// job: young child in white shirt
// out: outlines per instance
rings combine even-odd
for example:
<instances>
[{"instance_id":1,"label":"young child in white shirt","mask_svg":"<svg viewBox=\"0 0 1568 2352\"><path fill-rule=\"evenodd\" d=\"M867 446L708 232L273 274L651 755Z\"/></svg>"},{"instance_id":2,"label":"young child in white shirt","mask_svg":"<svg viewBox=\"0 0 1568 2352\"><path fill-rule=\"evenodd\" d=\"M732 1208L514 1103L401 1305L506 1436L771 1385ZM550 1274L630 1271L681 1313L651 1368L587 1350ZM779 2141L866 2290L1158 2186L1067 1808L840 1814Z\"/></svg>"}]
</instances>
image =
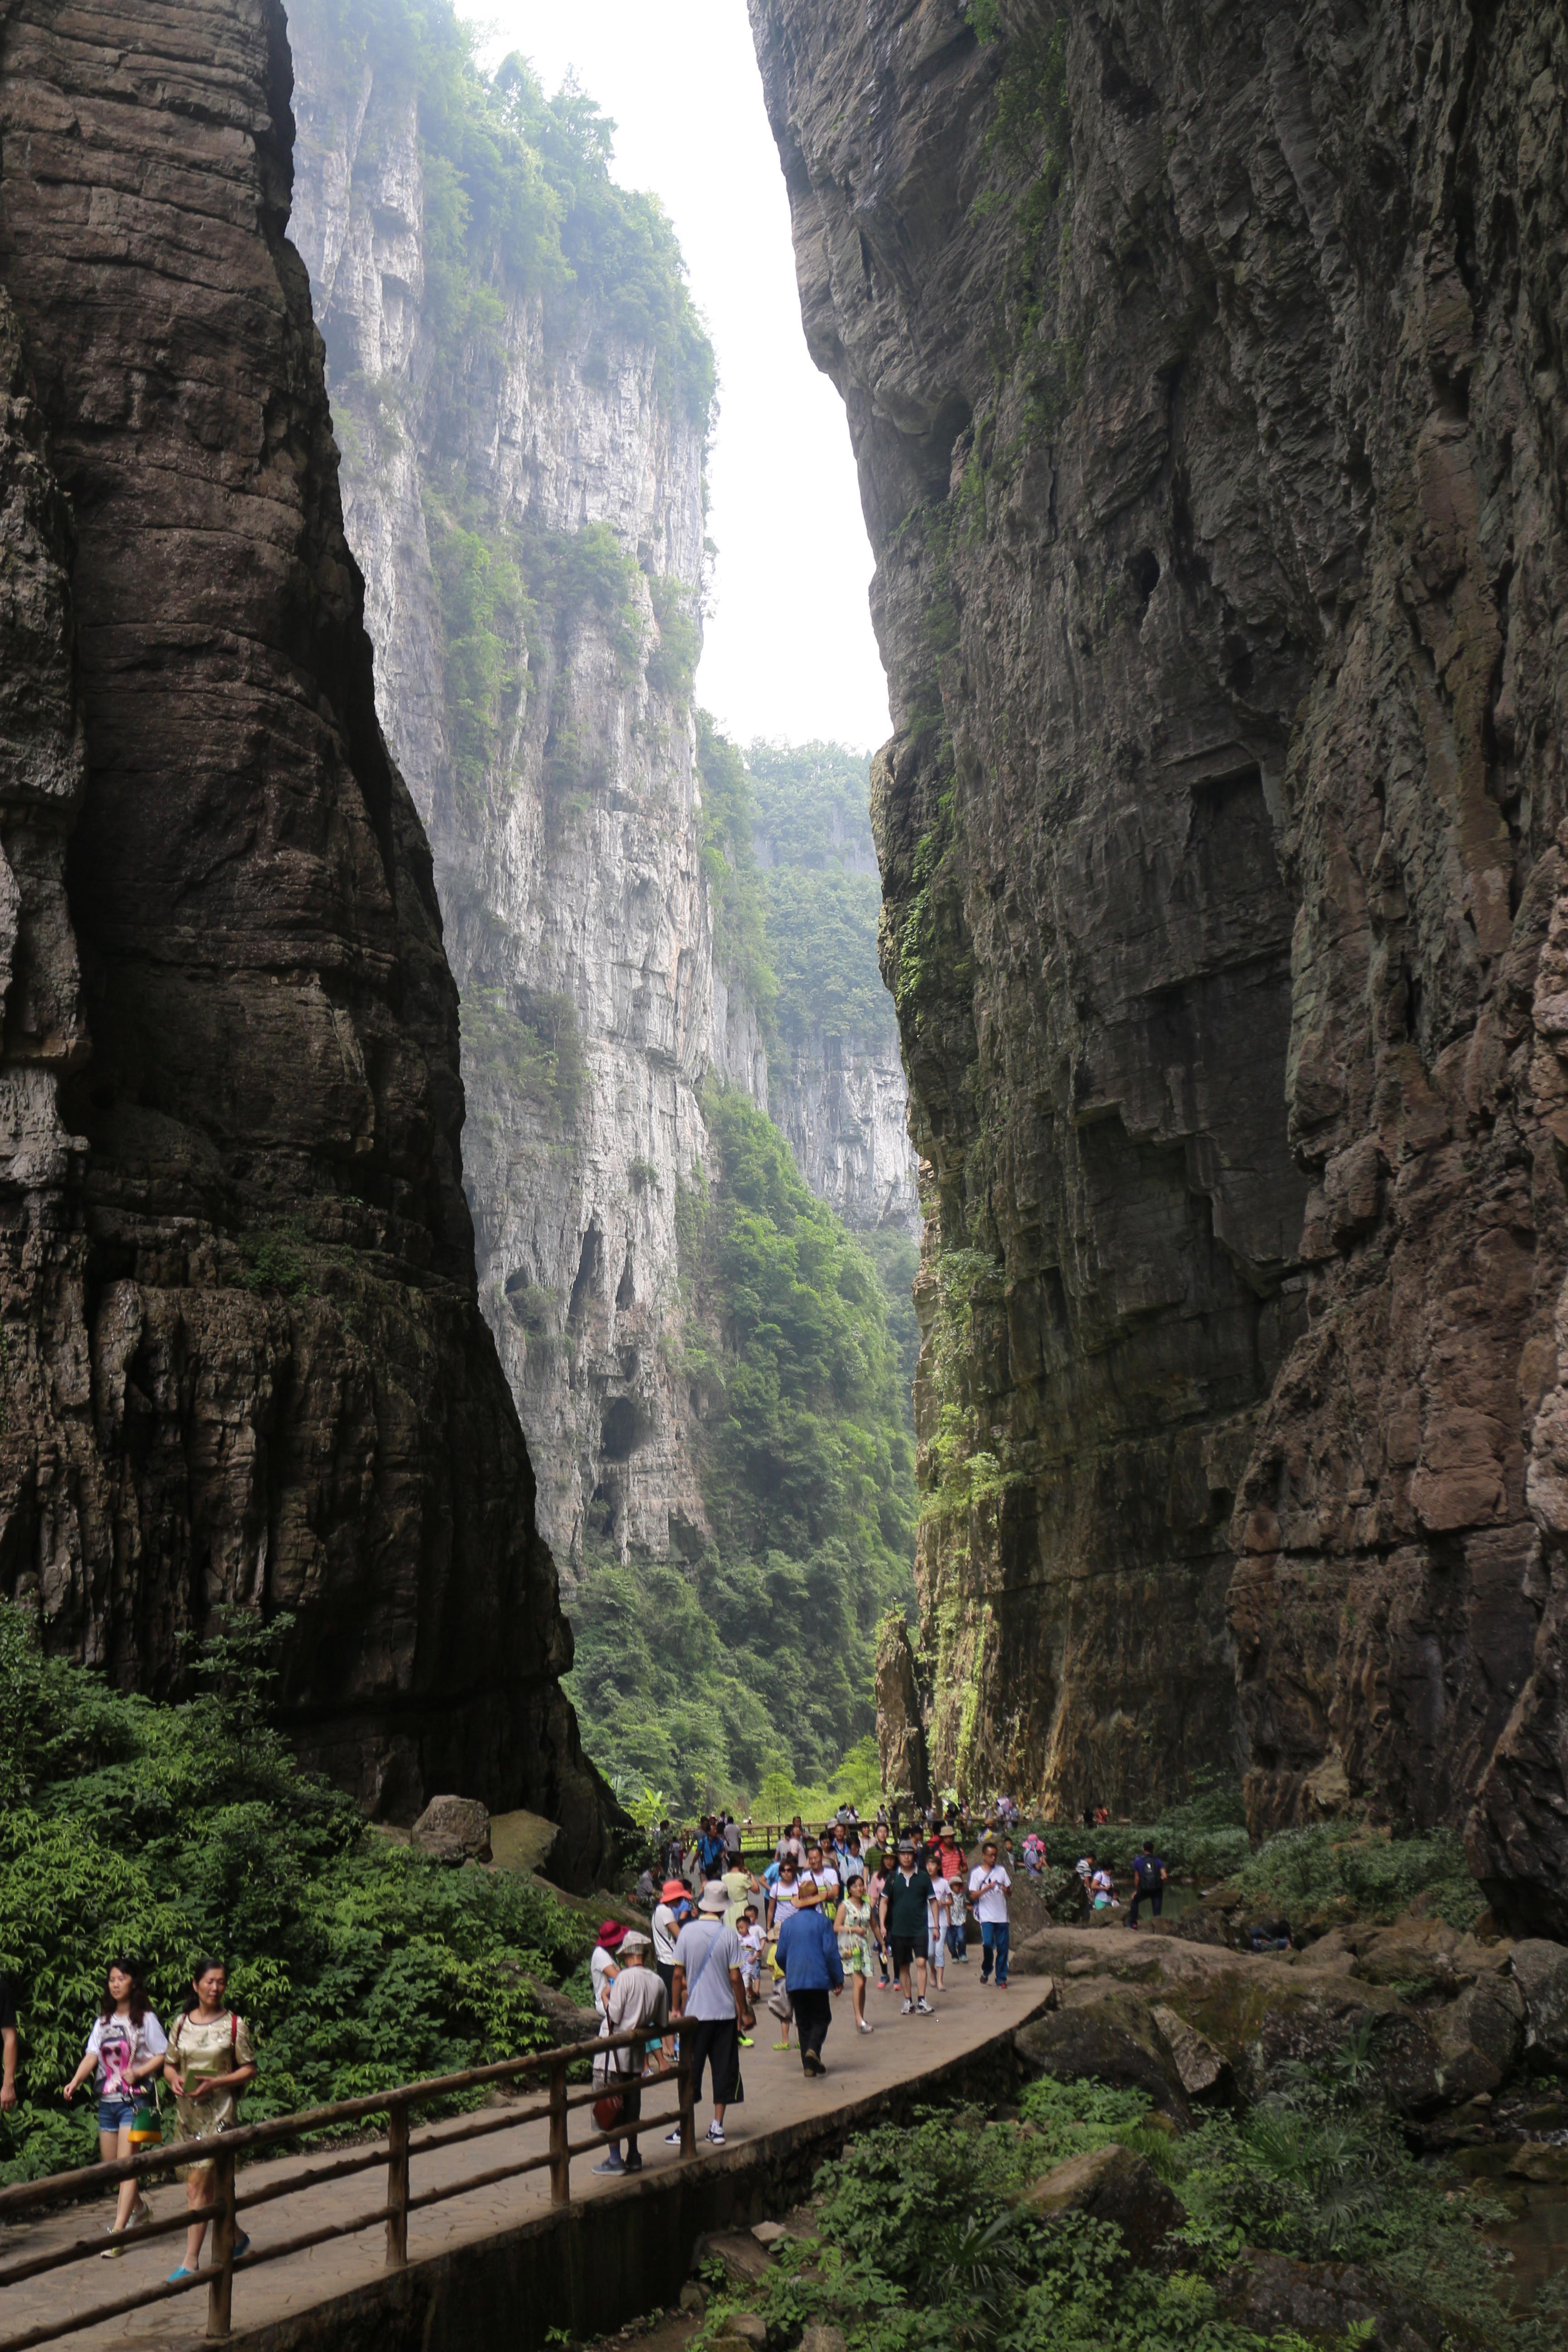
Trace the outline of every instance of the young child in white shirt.
<instances>
[{"instance_id":1,"label":"young child in white shirt","mask_svg":"<svg viewBox=\"0 0 1568 2352\"><path fill-rule=\"evenodd\" d=\"M767 1939L760 1923L757 1906L749 1904L743 1911L738 1926L742 1953L742 1980L748 1993L754 1998L760 1993L763 1959Z\"/></svg>"}]
</instances>

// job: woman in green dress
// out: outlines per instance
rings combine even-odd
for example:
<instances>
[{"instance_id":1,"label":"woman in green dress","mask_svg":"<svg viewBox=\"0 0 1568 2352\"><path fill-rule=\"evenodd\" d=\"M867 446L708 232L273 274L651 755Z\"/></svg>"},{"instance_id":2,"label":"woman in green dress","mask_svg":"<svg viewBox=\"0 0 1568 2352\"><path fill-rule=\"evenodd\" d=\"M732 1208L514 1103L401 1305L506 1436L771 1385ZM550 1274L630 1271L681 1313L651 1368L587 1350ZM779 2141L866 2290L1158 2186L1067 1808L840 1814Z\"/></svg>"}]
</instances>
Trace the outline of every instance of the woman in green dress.
<instances>
[{"instance_id":1,"label":"woman in green dress","mask_svg":"<svg viewBox=\"0 0 1568 2352\"><path fill-rule=\"evenodd\" d=\"M193 1999L170 2036L163 2075L175 2098L174 2143L203 2142L237 2125L239 2095L258 2072L247 2022L226 2004L226 1966L217 1959L199 1960L192 1982ZM216 2168L210 2159L179 2167L190 2207L209 2202L216 2187ZM171 2282L195 2274L207 2227L205 2220L189 2225L184 2261L170 2276ZM234 2252L237 2258L248 2248L248 2236L237 2229Z\"/></svg>"}]
</instances>

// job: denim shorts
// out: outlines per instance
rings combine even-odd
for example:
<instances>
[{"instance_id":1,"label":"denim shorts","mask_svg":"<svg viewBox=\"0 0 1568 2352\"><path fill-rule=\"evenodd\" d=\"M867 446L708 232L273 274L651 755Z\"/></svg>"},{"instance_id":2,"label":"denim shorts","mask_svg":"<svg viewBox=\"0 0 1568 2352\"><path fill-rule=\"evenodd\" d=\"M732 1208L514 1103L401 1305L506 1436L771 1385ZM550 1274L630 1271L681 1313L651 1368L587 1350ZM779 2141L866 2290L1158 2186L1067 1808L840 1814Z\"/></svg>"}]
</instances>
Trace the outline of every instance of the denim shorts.
<instances>
[{"instance_id":1,"label":"denim shorts","mask_svg":"<svg viewBox=\"0 0 1568 2352\"><path fill-rule=\"evenodd\" d=\"M107 2098L100 2100L98 2107L98 2129L103 2133L117 2133L132 2126L144 2109L145 2103Z\"/></svg>"}]
</instances>

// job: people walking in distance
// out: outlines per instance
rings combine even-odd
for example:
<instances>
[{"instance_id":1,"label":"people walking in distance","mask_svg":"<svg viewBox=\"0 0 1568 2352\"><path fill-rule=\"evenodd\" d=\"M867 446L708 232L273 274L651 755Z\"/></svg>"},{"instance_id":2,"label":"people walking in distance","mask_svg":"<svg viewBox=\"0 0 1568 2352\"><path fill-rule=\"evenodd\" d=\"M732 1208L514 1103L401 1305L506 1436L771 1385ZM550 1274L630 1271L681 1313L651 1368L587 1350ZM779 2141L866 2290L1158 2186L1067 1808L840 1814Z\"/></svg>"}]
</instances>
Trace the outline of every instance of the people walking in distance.
<instances>
[{"instance_id":1,"label":"people walking in distance","mask_svg":"<svg viewBox=\"0 0 1568 2352\"><path fill-rule=\"evenodd\" d=\"M721 1829L714 1816L704 1816L696 1850L705 1883L716 1880L723 1869L726 1857L724 1841Z\"/></svg>"},{"instance_id":2,"label":"people walking in distance","mask_svg":"<svg viewBox=\"0 0 1568 2352\"><path fill-rule=\"evenodd\" d=\"M839 1953L851 1991L856 2025L859 2032L868 2033L874 2030L865 2014L866 1988L873 1967L871 1933L872 1909L867 1897L864 1875L857 1864L851 1863L844 1897L837 1908L835 1926Z\"/></svg>"},{"instance_id":3,"label":"people walking in distance","mask_svg":"<svg viewBox=\"0 0 1568 2352\"><path fill-rule=\"evenodd\" d=\"M814 1883L802 1885L798 1906L779 1937L778 1956L800 2040L803 2071L816 2076L826 2072L821 2051L831 2019L830 1994L842 1992L845 1971L832 1919L824 1916L819 1887Z\"/></svg>"},{"instance_id":4,"label":"people walking in distance","mask_svg":"<svg viewBox=\"0 0 1568 2352\"><path fill-rule=\"evenodd\" d=\"M1092 1906L1092 1883L1096 1869L1096 1856L1091 1849L1081 1856L1075 1866L1075 1873L1079 1883L1080 1916L1085 1925L1089 1920Z\"/></svg>"},{"instance_id":5,"label":"people walking in distance","mask_svg":"<svg viewBox=\"0 0 1568 2352\"><path fill-rule=\"evenodd\" d=\"M683 2063L690 2052L693 2101L701 2097L705 2070L710 2081L713 2113L706 2136L713 2146L725 2145L724 2120L727 2107L740 2094L739 2037L752 2029L754 2018L742 1979L743 1949L736 1930L725 1924L726 1897L721 1885L710 1883L699 1899L699 1916L685 1926L677 1943L673 1993L674 2011L688 2021L682 2030ZM679 2126L666 2139L679 2145Z\"/></svg>"},{"instance_id":6,"label":"people walking in distance","mask_svg":"<svg viewBox=\"0 0 1568 2352\"><path fill-rule=\"evenodd\" d=\"M775 1848L775 1859L782 1863L787 1856L794 1859L798 1868L805 1864L806 1847L801 1817L797 1814L791 1824L782 1831Z\"/></svg>"},{"instance_id":7,"label":"people walking in distance","mask_svg":"<svg viewBox=\"0 0 1568 2352\"><path fill-rule=\"evenodd\" d=\"M666 1879L650 1919L653 1965L668 1996L672 1986L676 1939L686 1918L691 1916L690 1896L683 1881L678 1878Z\"/></svg>"},{"instance_id":8,"label":"people walking in distance","mask_svg":"<svg viewBox=\"0 0 1568 2352\"><path fill-rule=\"evenodd\" d=\"M737 1925L743 1953L742 1978L748 1999L753 2009L761 1993L763 1958L766 1946L766 1932L762 1925L757 1902L752 1901L747 1904ZM742 2046L750 2046L750 2035L742 2033L741 2037Z\"/></svg>"},{"instance_id":9,"label":"people walking in distance","mask_svg":"<svg viewBox=\"0 0 1568 2352\"><path fill-rule=\"evenodd\" d=\"M928 1874L917 1862L915 1842L908 1836L900 1839L896 1867L887 1877L882 1898L882 1929L890 1947L893 1967L904 1994L903 2015L933 2013L926 1999L927 1953L931 1882Z\"/></svg>"},{"instance_id":10,"label":"people walking in distance","mask_svg":"<svg viewBox=\"0 0 1568 2352\"><path fill-rule=\"evenodd\" d=\"M826 1849L815 1841L808 1848L806 1868L801 1874L802 1887L808 1884L816 1886L818 1900L826 1908L826 1916L831 1918L836 1911L841 1890L840 1877L830 1847Z\"/></svg>"},{"instance_id":11,"label":"people walking in distance","mask_svg":"<svg viewBox=\"0 0 1568 2352\"><path fill-rule=\"evenodd\" d=\"M742 1832L740 1825L731 1813L726 1812L722 1820L721 1832L727 1865L734 1866L741 1864L742 1854Z\"/></svg>"},{"instance_id":12,"label":"people walking in distance","mask_svg":"<svg viewBox=\"0 0 1568 2352\"><path fill-rule=\"evenodd\" d=\"M0 1972L0 2110L8 2110L16 2106L17 2096L16 2078L19 2054L19 2031L14 1996L8 1979Z\"/></svg>"},{"instance_id":13,"label":"people walking in distance","mask_svg":"<svg viewBox=\"0 0 1568 2352\"><path fill-rule=\"evenodd\" d=\"M866 1882L866 1894L871 1915L869 1933L878 1965L877 1990L888 1990L893 1979L890 1973L890 1958L887 1940L882 1927L883 1898L887 1878L879 1864L868 1871Z\"/></svg>"},{"instance_id":14,"label":"people walking in distance","mask_svg":"<svg viewBox=\"0 0 1568 2352\"><path fill-rule=\"evenodd\" d=\"M724 1888L727 1899L726 1924L739 1928L741 1915L755 1889L755 1881L737 1857L727 1857L721 1882Z\"/></svg>"},{"instance_id":15,"label":"people walking in distance","mask_svg":"<svg viewBox=\"0 0 1568 2352\"><path fill-rule=\"evenodd\" d=\"M981 1984L987 1983L994 1968L997 1990L1007 1989L1010 1929L1008 1902L1011 1876L1000 1862L995 1839L988 1838L983 1843L981 1863L970 1874L970 1903L981 1927L982 1946Z\"/></svg>"},{"instance_id":16,"label":"people walking in distance","mask_svg":"<svg viewBox=\"0 0 1568 2352\"><path fill-rule=\"evenodd\" d=\"M164 2076L175 2098L174 2141L199 2144L237 2125L240 2095L258 2070L247 2022L226 2003L226 1965L218 1959L199 1959L192 1981L192 1998L184 2013L175 2021L163 2063ZM199 2206L211 2201L216 2176L211 2160L196 2160L177 2168L186 2186L187 2205ZM207 2225L205 2220L189 2225L183 2263L170 2275L172 2281L196 2274ZM233 2248L237 2259L248 2248L248 2236L237 2229Z\"/></svg>"},{"instance_id":17,"label":"people walking in distance","mask_svg":"<svg viewBox=\"0 0 1568 2352\"><path fill-rule=\"evenodd\" d=\"M617 1971L608 1988L600 2034L605 2040L647 2026L665 2026L669 2016L668 1990L650 1964L651 1941L639 1931L630 1930L622 1937ZM594 2061L595 2089L619 2096L626 2152L622 2157L620 2139L613 2140L594 2171L604 2175L639 2170L644 2163L637 2146L643 2076L649 2049L661 2045L636 2044L605 2053Z\"/></svg>"},{"instance_id":18,"label":"people walking in distance","mask_svg":"<svg viewBox=\"0 0 1568 2352\"><path fill-rule=\"evenodd\" d=\"M944 1970L947 1955L947 1939L952 1914L952 1885L942 1873L940 1862L934 1857L927 1871L931 1879L931 1895L928 1909L929 1927L927 1957L934 1989L940 1992L944 1990Z\"/></svg>"},{"instance_id":19,"label":"people walking in distance","mask_svg":"<svg viewBox=\"0 0 1568 2352\"><path fill-rule=\"evenodd\" d=\"M1135 1929L1140 1926L1139 1914L1140 1905L1145 1900L1149 1900L1153 1916L1157 1918L1163 1915L1163 1895L1169 1874L1163 1859L1158 1856L1152 1841L1146 1841L1133 1863L1134 1890L1129 1915L1129 1927Z\"/></svg>"},{"instance_id":20,"label":"people walking in distance","mask_svg":"<svg viewBox=\"0 0 1568 2352\"><path fill-rule=\"evenodd\" d=\"M794 1856L786 1853L777 1864L778 1875L773 1889L768 1923L771 1932L776 1937L784 1920L795 1908L800 1894L799 1873Z\"/></svg>"},{"instance_id":21,"label":"people walking in distance","mask_svg":"<svg viewBox=\"0 0 1568 2352\"><path fill-rule=\"evenodd\" d=\"M135 1964L124 1958L110 1964L99 2015L89 2035L82 2060L62 2091L68 2103L96 2069L100 2154L104 2162L127 2159L132 2153L132 2131L148 2109L150 2083L162 2070L168 2040L150 2003ZM108 2231L115 2241L152 2221L152 2210L134 2179L120 2183L115 2218ZM124 2252L123 2243L112 2243L105 2252L105 2259Z\"/></svg>"}]
</instances>

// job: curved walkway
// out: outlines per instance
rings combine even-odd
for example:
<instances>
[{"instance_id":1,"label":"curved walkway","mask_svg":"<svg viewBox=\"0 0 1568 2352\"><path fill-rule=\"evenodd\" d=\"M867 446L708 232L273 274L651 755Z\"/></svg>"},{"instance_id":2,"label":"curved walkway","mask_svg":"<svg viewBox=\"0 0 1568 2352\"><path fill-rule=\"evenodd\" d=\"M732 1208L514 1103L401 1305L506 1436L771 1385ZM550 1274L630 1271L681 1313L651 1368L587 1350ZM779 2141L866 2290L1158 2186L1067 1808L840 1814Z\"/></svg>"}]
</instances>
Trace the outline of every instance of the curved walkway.
<instances>
[{"instance_id":1,"label":"curved walkway","mask_svg":"<svg viewBox=\"0 0 1568 2352\"><path fill-rule=\"evenodd\" d=\"M848 1990L834 2003L823 2078L805 2077L796 2051L774 2052L775 2022L760 2010L753 2048L743 2054L744 2102L728 2112L726 2148L710 2150L701 2140L689 2172L767 2157L769 2142L835 2116L852 2125L858 2109L870 2116L888 2095L997 2042L1035 2011L1047 1990L1040 1978L1017 1979L1006 1991L980 1987L977 1948L967 1965L952 1967L932 2016L902 2018L898 1993L868 1992L868 2014L878 2029L866 2037L855 2032ZM235 2275L233 2340L384 2278L383 2226L379 2222L359 2234ZM6 2335L162 2280L174 2266L182 2241L176 2236L131 2247L115 2262L92 2261L5 2290L1 2333ZM549 2213L548 2173L542 2170L460 2196L409 2217L409 2266L482 2242ZM250 2225L257 2250L332 2221L375 2210L384 2201L384 2174L374 2169L354 2179L302 2189L258 2210ZM75 2352L112 2352L120 2347L187 2352L205 2340L205 2287L188 2295L60 2339ZM542 2123L413 2158L412 2190L506 2162L547 2146L547 2126ZM659 2129L643 2135L644 2171L629 2179L595 2175L599 2151L572 2161L571 2200L639 2196L682 2163ZM95 2209L76 2207L30 2227L11 2227L0 2233L0 2263L90 2234ZM339 2149L279 2159L242 2170L239 2193L285 2171L329 2166ZM155 2189L153 2210L160 2219L184 2204L183 2187ZM647 2092L649 2110L674 2106L673 2084ZM697 2110L700 2136L711 2113L706 2101Z\"/></svg>"}]
</instances>

